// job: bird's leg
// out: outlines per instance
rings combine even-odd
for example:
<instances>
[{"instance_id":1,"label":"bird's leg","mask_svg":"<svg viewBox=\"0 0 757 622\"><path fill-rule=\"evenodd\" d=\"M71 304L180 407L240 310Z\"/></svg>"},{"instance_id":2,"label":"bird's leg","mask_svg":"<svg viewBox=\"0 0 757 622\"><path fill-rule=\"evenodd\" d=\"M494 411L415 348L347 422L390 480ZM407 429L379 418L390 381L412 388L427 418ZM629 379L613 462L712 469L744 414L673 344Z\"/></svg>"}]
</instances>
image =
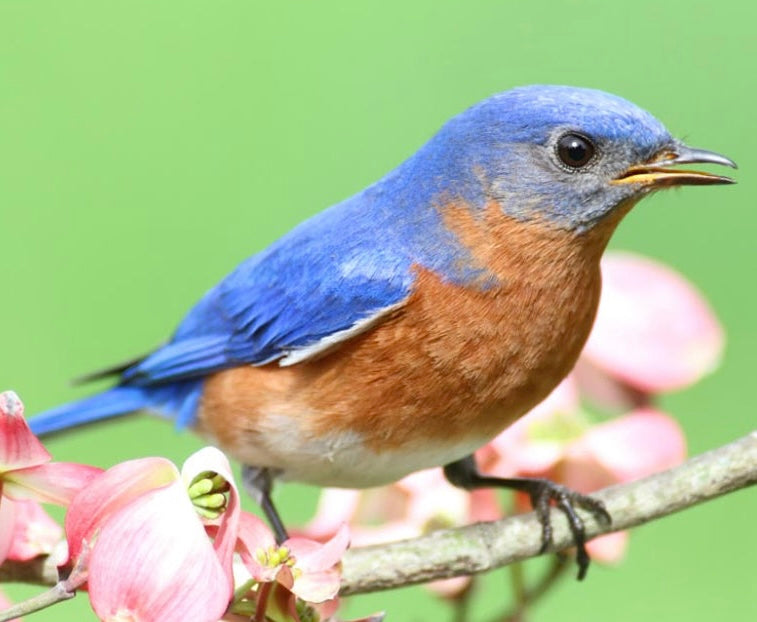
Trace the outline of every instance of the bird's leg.
<instances>
[{"instance_id":1,"label":"bird's leg","mask_svg":"<svg viewBox=\"0 0 757 622\"><path fill-rule=\"evenodd\" d=\"M289 537L278 512L275 507L271 498L271 492L273 484L274 473L268 468L243 465L242 470L242 477L244 488L248 493L260 506L273 529L278 544L282 544Z\"/></svg>"},{"instance_id":2,"label":"bird's leg","mask_svg":"<svg viewBox=\"0 0 757 622\"><path fill-rule=\"evenodd\" d=\"M482 475L478 470L474 457L470 455L444 467L444 475L453 485L468 490L483 488L508 488L527 493L542 526L542 545L539 552L544 553L552 540L552 528L550 520L550 502L554 501L567 518L577 551L578 579L584 579L590 560L585 545L585 530L583 522L576 512L575 507L580 507L592 513L600 520L609 524L611 517L601 502L546 479L538 478L504 478Z\"/></svg>"}]
</instances>

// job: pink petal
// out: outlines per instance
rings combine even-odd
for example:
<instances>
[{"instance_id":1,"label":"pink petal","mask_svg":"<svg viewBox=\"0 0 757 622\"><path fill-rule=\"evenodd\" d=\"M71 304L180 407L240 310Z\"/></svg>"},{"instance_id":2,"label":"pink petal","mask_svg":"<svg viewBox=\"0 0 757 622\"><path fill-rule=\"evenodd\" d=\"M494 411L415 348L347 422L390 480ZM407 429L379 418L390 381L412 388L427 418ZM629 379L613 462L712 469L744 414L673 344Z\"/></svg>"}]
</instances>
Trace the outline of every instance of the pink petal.
<instances>
[{"instance_id":1,"label":"pink petal","mask_svg":"<svg viewBox=\"0 0 757 622\"><path fill-rule=\"evenodd\" d=\"M314 603L321 603L335 598L339 590L341 579L340 572L334 568L317 572L303 573L302 575L295 577L291 590L296 596L307 602Z\"/></svg>"},{"instance_id":2,"label":"pink petal","mask_svg":"<svg viewBox=\"0 0 757 622\"><path fill-rule=\"evenodd\" d=\"M629 535L627 531L621 531L603 535L592 540L586 544L587 551L592 559L598 562L610 564L615 564L620 562L625 555L628 544Z\"/></svg>"},{"instance_id":3,"label":"pink petal","mask_svg":"<svg viewBox=\"0 0 757 622\"><path fill-rule=\"evenodd\" d=\"M101 620L126 619L142 622L216 622L224 613L234 590L189 499L183 483L178 479L169 485L143 494L108 517L94 545L89 562L89 593L92 606Z\"/></svg>"},{"instance_id":4,"label":"pink petal","mask_svg":"<svg viewBox=\"0 0 757 622\"><path fill-rule=\"evenodd\" d=\"M718 364L723 346L723 331L709 306L701 294L679 274L670 268L654 261L627 253L606 254L602 261L603 289L597 318L583 355L600 368L635 387L648 392L668 391L689 385L714 369Z\"/></svg>"},{"instance_id":5,"label":"pink petal","mask_svg":"<svg viewBox=\"0 0 757 622\"><path fill-rule=\"evenodd\" d=\"M503 516L503 512L499 498L495 490L491 489L479 489L470 492L470 511L469 522L480 522L497 520Z\"/></svg>"},{"instance_id":6,"label":"pink petal","mask_svg":"<svg viewBox=\"0 0 757 622\"><path fill-rule=\"evenodd\" d=\"M572 489L582 493L590 493L618 482L618 478L601 463L586 445L580 441L570 446L565 457L552 472L543 474L548 478L565 485Z\"/></svg>"},{"instance_id":7,"label":"pink petal","mask_svg":"<svg viewBox=\"0 0 757 622\"><path fill-rule=\"evenodd\" d=\"M13 543L17 513L15 502L7 498L0 498L0 564L6 560L9 552Z\"/></svg>"},{"instance_id":8,"label":"pink petal","mask_svg":"<svg viewBox=\"0 0 757 622\"><path fill-rule=\"evenodd\" d=\"M540 441L522 445L514 449L504 463L509 465L509 470L505 474L502 468L497 468L497 472L505 475L540 476L552 469L564 457L564 444L557 441Z\"/></svg>"},{"instance_id":9,"label":"pink petal","mask_svg":"<svg viewBox=\"0 0 757 622\"><path fill-rule=\"evenodd\" d=\"M50 554L57 544L61 542L63 535L63 530L60 525L51 518L39 504L33 501L12 501L5 499L2 504L11 503L15 506L16 517L11 546L8 555L9 559L24 561L45 554Z\"/></svg>"},{"instance_id":10,"label":"pink petal","mask_svg":"<svg viewBox=\"0 0 757 622\"><path fill-rule=\"evenodd\" d=\"M556 414L561 415L575 413L578 409L580 405L580 401L579 390L574 378L569 375L541 402L525 415L532 421L541 417L548 418Z\"/></svg>"},{"instance_id":11,"label":"pink petal","mask_svg":"<svg viewBox=\"0 0 757 622\"><path fill-rule=\"evenodd\" d=\"M23 415L23 403L13 391L7 391L0 394L0 473L15 469L42 464L50 460L51 456L31 431Z\"/></svg>"},{"instance_id":12,"label":"pink petal","mask_svg":"<svg viewBox=\"0 0 757 622\"><path fill-rule=\"evenodd\" d=\"M353 544L363 546L410 538L420 535L432 523L448 519L456 524L466 524L474 521L489 520L502 516L495 493L490 490L475 491L471 494L451 487L444 479L439 469L429 469L409 476L392 485L363 491L336 489L324 489L319 500L317 515L298 535L306 539L322 541L329 537L333 537L345 522L350 522L350 538Z\"/></svg>"},{"instance_id":13,"label":"pink petal","mask_svg":"<svg viewBox=\"0 0 757 622\"><path fill-rule=\"evenodd\" d=\"M631 386L624 381L622 382L602 368L596 365L585 356L581 356L576 364L572 373L575 377L585 400L589 403L595 405L601 410L608 413L621 414L639 403L640 398L646 398L646 392Z\"/></svg>"},{"instance_id":14,"label":"pink petal","mask_svg":"<svg viewBox=\"0 0 757 622\"><path fill-rule=\"evenodd\" d=\"M6 484L5 493L15 499L31 499L43 502L67 506L76 494L104 471L96 467L73 463L54 462L15 470L5 475Z\"/></svg>"},{"instance_id":15,"label":"pink petal","mask_svg":"<svg viewBox=\"0 0 757 622\"><path fill-rule=\"evenodd\" d=\"M238 535L240 515L240 505L238 492L229 463L224 454L214 447L206 447L191 455L185 462L182 468L182 478L187 488L197 476L205 472L213 472L223 477L230 486L229 497L226 509L222 516L215 536L214 543L220 562L226 570L229 582L233 584L232 560L236 545Z\"/></svg>"},{"instance_id":16,"label":"pink petal","mask_svg":"<svg viewBox=\"0 0 757 622\"><path fill-rule=\"evenodd\" d=\"M595 459L619 481L628 481L640 478L680 464L686 457L686 447L684 435L678 423L671 417L661 412L650 409L641 409L594 427L585 435L582 442Z\"/></svg>"},{"instance_id":17,"label":"pink petal","mask_svg":"<svg viewBox=\"0 0 757 622\"><path fill-rule=\"evenodd\" d=\"M296 559L296 567L306 573L330 568L340 562L350 542L350 533L348 527L343 523L332 538L323 544L301 538L291 538L284 542Z\"/></svg>"},{"instance_id":18,"label":"pink petal","mask_svg":"<svg viewBox=\"0 0 757 622\"><path fill-rule=\"evenodd\" d=\"M315 515L303 530L302 536L319 540L324 538L331 537L339 528L342 524L351 522L356 515L361 497L361 492L356 490L327 488L321 491Z\"/></svg>"},{"instance_id":19,"label":"pink petal","mask_svg":"<svg viewBox=\"0 0 757 622\"><path fill-rule=\"evenodd\" d=\"M547 398L506 429L489 444L498 457L492 469L501 475L540 475L548 471L563 457L564 447L569 438L562 438L552 431L560 429L556 424L561 417L572 418L577 416L580 402L577 383L573 375L568 375L552 392Z\"/></svg>"},{"instance_id":20,"label":"pink petal","mask_svg":"<svg viewBox=\"0 0 757 622\"><path fill-rule=\"evenodd\" d=\"M253 514L242 511L240 515L239 533L238 538L246 547L253 551L259 548L268 548L276 544L275 538L272 531L261 518Z\"/></svg>"},{"instance_id":21,"label":"pink petal","mask_svg":"<svg viewBox=\"0 0 757 622\"><path fill-rule=\"evenodd\" d=\"M433 581L427 584L427 588L443 598L454 599L460 596L469 586L472 578L469 576L460 576L442 580Z\"/></svg>"},{"instance_id":22,"label":"pink petal","mask_svg":"<svg viewBox=\"0 0 757 622\"><path fill-rule=\"evenodd\" d=\"M257 558L256 553L260 550L265 551L272 547L276 547L275 537L272 532L258 516L245 512L240 512L239 523L237 549L245 565L253 578L261 582L267 582L275 580L278 571L278 567L273 568L261 565Z\"/></svg>"},{"instance_id":23,"label":"pink petal","mask_svg":"<svg viewBox=\"0 0 757 622\"><path fill-rule=\"evenodd\" d=\"M238 550L245 565L253 578L262 582L269 582L275 580L289 588L299 597L309 602L322 602L333 598L338 591L340 584L340 574L336 567L349 543L349 531L343 524L334 536L324 544L301 538L290 538L283 544L295 560L295 572L287 566L278 565L271 567L262 565L257 559L256 553L260 550L265 551L272 547L277 548L272 532L257 516L242 512L240 519L239 542Z\"/></svg>"},{"instance_id":24,"label":"pink petal","mask_svg":"<svg viewBox=\"0 0 757 622\"><path fill-rule=\"evenodd\" d=\"M533 440L529 433L530 418L528 414L508 428L492 441L488 446L495 449L496 458L490 466L489 471L504 476L530 475L535 476L542 475L551 469L563 457L565 443L557 440ZM543 426L542 417L536 421Z\"/></svg>"},{"instance_id":25,"label":"pink petal","mask_svg":"<svg viewBox=\"0 0 757 622\"><path fill-rule=\"evenodd\" d=\"M430 468L410 474L397 482L396 486L404 490L411 495L427 494L430 488L433 491L436 487L441 485L445 486L450 484L443 475L443 470L436 468Z\"/></svg>"},{"instance_id":26,"label":"pink petal","mask_svg":"<svg viewBox=\"0 0 757 622\"><path fill-rule=\"evenodd\" d=\"M295 567L296 572L291 590L299 597L308 602L320 603L331 599L337 595L340 585L340 571L337 566L341 560L349 544L349 532L346 525L342 525L332 539L322 544L299 538L291 538L285 542L295 560Z\"/></svg>"},{"instance_id":27,"label":"pink petal","mask_svg":"<svg viewBox=\"0 0 757 622\"><path fill-rule=\"evenodd\" d=\"M407 492L404 513L399 518L409 524L414 525L419 532L427 531L429 527L447 525L460 525L470 522L470 497L468 492L453 486L447 481L439 467L418 472L404 478L394 485L398 488L403 489Z\"/></svg>"},{"instance_id":28,"label":"pink petal","mask_svg":"<svg viewBox=\"0 0 757 622\"><path fill-rule=\"evenodd\" d=\"M336 613L340 604L338 597L333 599L318 603L313 607L319 615L321 620L330 621ZM353 622L359 622L358 620Z\"/></svg>"},{"instance_id":29,"label":"pink petal","mask_svg":"<svg viewBox=\"0 0 757 622\"><path fill-rule=\"evenodd\" d=\"M86 539L91 544L104 522L115 512L132 502L142 494L172 483L181 478L176 468L169 460L161 458L143 458L118 464L97 476L73 498L65 518L65 528L69 549L70 558L76 560Z\"/></svg>"},{"instance_id":30,"label":"pink petal","mask_svg":"<svg viewBox=\"0 0 757 622\"><path fill-rule=\"evenodd\" d=\"M392 521L373 526L357 525L351 525L351 543L355 546L367 546L380 544L413 538L422 535L417 525L412 525L406 522L398 521Z\"/></svg>"}]
</instances>

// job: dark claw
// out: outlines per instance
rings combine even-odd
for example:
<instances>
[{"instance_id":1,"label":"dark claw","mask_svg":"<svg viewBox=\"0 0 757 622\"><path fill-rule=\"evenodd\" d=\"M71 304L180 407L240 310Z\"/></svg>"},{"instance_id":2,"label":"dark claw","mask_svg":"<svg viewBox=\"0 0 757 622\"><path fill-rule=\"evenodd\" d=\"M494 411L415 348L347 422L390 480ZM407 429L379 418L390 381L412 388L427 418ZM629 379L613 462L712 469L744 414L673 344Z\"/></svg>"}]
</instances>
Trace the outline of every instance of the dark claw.
<instances>
[{"instance_id":1,"label":"dark claw","mask_svg":"<svg viewBox=\"0 0 757 622\"><path fill-rule=\"evenodd\" d=\"M558 508L566 515L576 548L576 560L578 567L577 579L581 580L586 576L590 559L585 547L586 542L585 527L583 521L577 513L575 507L580 507L596 516L598 520L607 524L611 523L611 517L602 502L545 479L537 478L503 478L484 476L479 473L472 455L444 467L444 471L448 480L455 485L469 490L477 488L494 487L511 488L528 494L533 508L542 527L542 544L539 552L544 554L552 542L553 532L550 517L551 502L554 501Z\"/></svg>"},{"instance_id":2,"label":"dark claw","mask_svg":"<svg viewBox=\"0 0 757 622\"><path fill-rule=\"evenodd\" d=\"M583 521L575 510L576 506L580 507L595 515L601 522L611 523L611 517L602 503L597 500L545 479L524 479L515 479L517 484L513 487L529 494L530 500L542 526L542 546L539 553L544 553L552 542L552 528L549 515L550 501L554 501L558 507L566 516L576 548L576 560L578 567L577 580L582 580L586 575L590 561L585 545L586 541L585 528Z\"/></svg>"},{"instance_id":3,"label":"dark claw","mask_svg":"<svg viewBox=\"0 0 757 622\"><path fill-rule=\"evenodd\" d=\"M536 491L529 494L532 507L536 514L542 527L542 545L539 551L540 554L545 553L552 541L553 533L550 517L550 496L546 488L540 487L538 492Z\"/></svg>"}]
</instances>

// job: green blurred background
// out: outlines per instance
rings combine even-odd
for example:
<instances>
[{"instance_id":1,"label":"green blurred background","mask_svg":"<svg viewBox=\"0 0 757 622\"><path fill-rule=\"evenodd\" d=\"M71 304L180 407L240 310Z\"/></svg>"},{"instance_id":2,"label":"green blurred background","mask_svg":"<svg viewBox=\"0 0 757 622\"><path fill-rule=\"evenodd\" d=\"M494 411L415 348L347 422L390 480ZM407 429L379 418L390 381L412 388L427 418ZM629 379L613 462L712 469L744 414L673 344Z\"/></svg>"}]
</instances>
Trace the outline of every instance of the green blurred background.
<instances>
[{"instance_id":1,"label":"green blurred background","mask_svg":"<svg viewBox=\"0 0 757 622\"><path fill-rule=\"evenodd\" d=\"M721 151L741 164L736 187L666 192L644 202L622 225L611 246L642 252L677 267L706 293L727 328L728 346L721 370L694 388L663 400L686 428L692 454L723 444L752 430L755 350L755 231L757 208L754 107L757 5L751 2L567 1L558 2L340 1L329 2L26 0L0 0L0 254L5 300L0 307L0 388L15 388L31 413L88 392L68 386L72 377L146 351L165 338L192 303L231 268L306 217L366 186L408 156L451 116L491 93L526 83L562 83L595 87L621 94L655 113L676 134L694 145ZM567 580L533 610L532 620L754 620L757 494L746 491L637 529L626 561L617 568L594 567L583 585ZM161 454L180 462L201 443L158 420L137 416L50 442L54 458L108 465L131 457ZM347 613L355 615L386 609L392 621L449 619L444 609L419 587L355 599ZM306 520L318 495L316 489L287 484L276 495L291 522ZM499 609L508 579L501 571L488 577L474 619L487 620ZM36 616L38 620L90 620L85 595ZM25 587L9 590L17 598L36 591Z\"/></svg>"}]
</instances>

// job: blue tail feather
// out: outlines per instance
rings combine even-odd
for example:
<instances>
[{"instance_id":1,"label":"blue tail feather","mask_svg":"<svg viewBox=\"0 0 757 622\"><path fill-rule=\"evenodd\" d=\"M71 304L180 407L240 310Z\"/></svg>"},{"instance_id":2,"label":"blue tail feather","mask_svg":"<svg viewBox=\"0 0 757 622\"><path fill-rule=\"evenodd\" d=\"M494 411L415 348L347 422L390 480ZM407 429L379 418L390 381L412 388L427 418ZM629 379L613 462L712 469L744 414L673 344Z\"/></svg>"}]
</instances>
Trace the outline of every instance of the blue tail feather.
<instances>
[{"instance_id":1,"label":"blue tail feather","mask_svg":"<svg viewBox=\"0 0 757 622\"><path fill-rule=\"evenodd\" d=\"M28 422L32 431L37 435L43 435L142 410L149 410L168 417L178 417L177 424L181 428L193 422L203 383L196 381L191 381L151 387L120 385L93 396L59 406L31 417Z\"/></svg>"}]
</instances>

